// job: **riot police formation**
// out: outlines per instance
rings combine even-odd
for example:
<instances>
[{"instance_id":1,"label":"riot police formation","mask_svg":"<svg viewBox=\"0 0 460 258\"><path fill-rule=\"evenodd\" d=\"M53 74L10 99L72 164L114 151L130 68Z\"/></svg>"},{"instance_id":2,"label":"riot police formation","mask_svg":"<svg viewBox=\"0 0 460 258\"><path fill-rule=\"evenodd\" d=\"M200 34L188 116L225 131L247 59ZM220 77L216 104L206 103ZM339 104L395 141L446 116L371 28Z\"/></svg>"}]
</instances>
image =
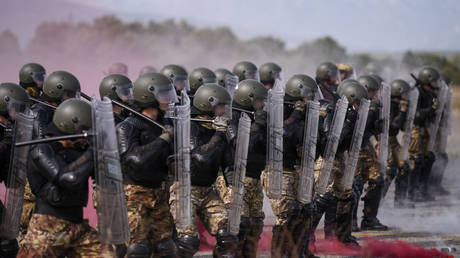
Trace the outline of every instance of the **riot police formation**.
<instances>
[{"instance_id":1,"label":"riot police formation","mask_svg":"<svg viewBox=\"0 0 460 258\"><path fill-rule=\"evenodd\" d=\"M66 71L56 71L47 75L44 67L37 63L27 63L19 71L19 83L0 83L0 124L1 178L6 190L1 206L0 257L77 256L122 257L191 257L199 251L200 241L197 218L216 239L213 257L256 257L265 219L263 200L266 194L276 219L272 229L271 257L315 257L308 247L315 242L315 231L324 214L325 239L336 239L350 246L360 246L351 231L389 230L378 218L380 204L394 180L395 185L394 208L412 208L419 202L434 200L436 196L450 194L441 184L448 159L446 144L452 127L450 79L433 67L421 67L414 84L398 78L388 83L376 74L356 76L357 71L350 65L324 62L317 66L315 78L297 73L283 83L283 70L277 63L269 62L257 66L250 61L241 61L230 71L222 67L213 71L204 67L196 68L189 74L184 67L174 64L164 66L158 74L153 67L145 67L133 84L127 76L127 66L121 62L113 64L99 85L100 99L83 94L77 77ZM83 218L83 208L88 204L88 180L93 182L93 202L98 220L95 229ZM356 216L362 195L364 206L360 225Z\"/></svg>"}]
</instances>

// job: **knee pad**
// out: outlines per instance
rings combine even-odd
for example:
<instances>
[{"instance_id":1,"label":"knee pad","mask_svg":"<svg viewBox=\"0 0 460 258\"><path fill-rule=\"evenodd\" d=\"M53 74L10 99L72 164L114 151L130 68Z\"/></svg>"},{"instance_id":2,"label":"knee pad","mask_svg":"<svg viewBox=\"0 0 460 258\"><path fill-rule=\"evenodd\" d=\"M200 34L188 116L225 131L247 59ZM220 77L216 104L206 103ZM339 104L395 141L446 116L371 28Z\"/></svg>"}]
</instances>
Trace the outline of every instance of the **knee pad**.
<instances>
[{"instance_id":1,"label":"knee pad","mask_svg":"<svg viewBox=\"0 0 460 258\"><path fill-rule=\"evenodd\" d=\"M134 243L130 245L127 247L126 257L131 258L149 258L151 255L151 250L148 244L144 243Z\"/></svg>"},{"instance_id":2,"label":"knee pad","mask_svg":"<svg viewBox=\"0 0 460 258\"><path fill-rule=\"evenodd\" d=\"M197 252L198 252L200 244L200 240L198 238L193 236L185 235L185 236L178 238L176 242L177 248L180 255L178 256L185 257L193 257L193 255Z\"/></svg>"},{"instance_id":3,"label":"knee pad","mask_svg":"<svg viewBox=\"0 0 460 258\"><path fill-rule=\"evenodd\" d=\"M251 218L251 233L249 233L253 236L260 236L261 232L262 233L264 225L264 222L262 218Z\"/></svg>"},{"instance_id":4,"label":"knee pad","mask_svg":"<svg viewBox=\"0 0 460 258\"><path fill-rule=\"evenodd\" d=\"M18 243L16 239L8 240L10 239L0 239L0 257L16 257L17 253L18 253L19 249Z\"/></svg>"},{"instance_id":5,"label":"knee pad","mask_svg":"<svg viewBox=\"0 0 460 258\"><path fill-rule=\"evenodd\" d=\"M160 240L155 246L155 255L159 257L175 257L176 255L176 251L177 251L175 242L172 239L168 238L166 239Z\"/></svg>"},{"instance_id":6,"label":"knee pad","mask_svg":"<svg viewBox=\"0 0 460 258\"><path fill-rule=\"evenodd\" d=\"M395 178L398 173L398 167L394 165L392 165L388 167L387 168L386 172L387 178L391 178L391 179Z\"/></svg>"},{"instance_id":7,"label":"knee pad","mask_svg":"<svg viewBox=\"0 0 460 258\"><path fill-rule=\"evenodd\" d=\"M248 217L241 217L239 233L238 236L240 240L244 240L247 234L248 235L250 233L251 229L251 219Z\"/></svg>"},{"instance_id":8,"label":"knee pad","mask_svg":"<svg viewBox=\"0 0 460 258\"><path fill-rule=\"evenodd\" d=\"M426 165L428 165L433 164L436 159L436 157L434 153L433 152L429 152L425 155L425 159Z\"/></svg>"},{"instance_id":9,"label":"knee pad","mask_svg":"<svg viewBox=\"0 0 460 258\"><path fill-rule=\"evenodd\" d=\"M235 253L238 241L237 237L231 234L225 230L222 229L217 232L216 237L216 246L215 250L220 254L222 255Z\"/></svg>"}]
</instances>

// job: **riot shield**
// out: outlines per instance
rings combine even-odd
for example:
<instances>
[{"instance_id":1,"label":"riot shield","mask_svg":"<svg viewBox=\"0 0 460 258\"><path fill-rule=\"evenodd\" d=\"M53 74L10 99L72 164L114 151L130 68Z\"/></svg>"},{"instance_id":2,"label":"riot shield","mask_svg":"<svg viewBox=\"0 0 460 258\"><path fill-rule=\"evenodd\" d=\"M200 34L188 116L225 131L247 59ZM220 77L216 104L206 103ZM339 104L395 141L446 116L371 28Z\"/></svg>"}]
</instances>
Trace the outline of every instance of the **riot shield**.
<instances>
[{"instance_id":1,"label":"riot shield","mask_svg":"<svg viewBox=\"0 0 460 258\"><path fill-rule=\"evenodd\" d=\"M112 102L106 97L101 101L93 97L91 101L93 117L93 128L95 135L93 138L93 144L94 164L96 184L96 192L98 204L97 210L98 220L98 230L101 241L110 244L122 244L130 240L130 234L127 214L126 199L123 186L123 181L120 164L115 126L112 107Z\"/></svg>"},{"instance_id":2,"label":"riot shield","mask_svg":"<svg viewBox=\"0 0 460 258\"><path fill-rule=\"evenodd\" d=\"M346 157L345 164L344 174L341 180L340 184L342 188L347 190L352 188L353 181L356 168L361 148L363 136L365 131L368 114L370 104L370 100L366 99L362 99L360 105L358 112L358 118L355 124L351 144Z\"/></svg>"},{"instance_id":3,"label":"riot shield","mask_svg":"<svg viewBox=\"0 0 460 258\"><path fill-rule=\"evenodd\" d=\"M229 74L228 73L225 77L225 87L232 97L233 98L234 91L239 81L237 76Z\"/></svg>"},{"instance_id":4,"label":"riot shield","mask_svg":"<svg viewBox=\"0 0 460 258\"><path fill-rule=\"evenodd\" d=\"M190 191L191 186L190 165L190 100L185 91L181 91L181 105L175 106L174 133L175 163L175 177L178 183L177 193L178 203L174 212L177 220L176 225L177 229L185 229L191 224L191 215L190 217L191 209L191 195Z\"/></svg>"},{"instance_id":5,"label":"riot shield","mask_svg":"<svg viewBox=\"0 0 460 258\"><path fill-rule=\"evenodd\" d=\"M4 209L2 216L0 236L7 239L14 239L19 236L19 231L25 187L26 182L27 164L30 145L18 147L10 147L12 148L7 181L6 185ZM30 141L32 138L34 117L23 113L19 113L16 118L13 134L13 143L16 142Z\"/></svg>"},{"instance_id":6,"label":"riot shield","mask_svg":"<svg viewBox=\"0 0 460 258\"><path fill-rule=\"evenodd\" d=\"M444 107L447 101L449 87L443 82L445 81L440 81L442 82L438 95L439 106L437 110L435 112L435 116L434 121L430 124L428 129L429 135L429 139L427 147L427 151L435 152L435 144L439 127Z\"/></svg>"},{"instance_id":7,"label":"riot shield","mask_svg":"<svg viewBox=\"0 0 460 258\"><path fill-rule=\"evenodd\" d=\"M414 87L408 92L408 96L409 106L407 111L406 120L404 124L404 129L402 137L401 149L400 154L400 161L406 161L408 158L408 151L411 138L411 134L416 111L418 102L419 94L419 90L415 87Z\"/></svg>"},{"instance_id":8,"label":"riot shield","mask_svg":"<svg viewBox=\"0 0 460 258\"><path fill-rule=\"evenodd\" d=\"M284 89L280 80L275 80L275 84L273 88L268 91L267 106L267 127L267 176L265 186L266 195L270 198L280 198L282 191L283 158L283 113Z\"/></svg>"},{"instance_id":9,"label":"riot shield","mask_svg":"<svg viewBox=\"0 0 460 258\"><path fill-rule=\"evenodd\" d=\"M304 204L307 204L311 202L313 196L314 178L314 168L316 152L317 139L319 119L319 115L320 103L317 101L310 101L308 104L308 111L306 114L304 131L303 146L300 177L297 192L298 196L297 197L298 201Z\"/></svg>"},{"instance_id":10,"label":"riot shield","mask_svg":"<svg viewBox=\"0 0 460 258\"><path fill-rule=\"evenodd\" d=\"M383 174L385 173L387 166L388 154L389 136L390 117L391 99L391 87L387 83L383 82L378 94L379 100L381 104L380 113L380 118L383 122L383 126L382 131L378 136L378 159L380 172Z\"/></svg>"},{"instance_id":11,"label":"riot shield","mask_svg":"<svg viewBox=\"0 0 460 258\"><path fill-rule=\"evenodd\" d=\"M322 195L326 193L327 186L329 181L330 174L332 170L333 164L338 146L341 133L345 119L348 105L348 101L345 96L338 100L337 102L332 122L330 128L327 142L326 147L322 156L323 159L321 164L319 176L317 186L316 192L318 195Z\"/></svg>"},{"instance_id":12,"label":"riot shield","mask_svg":"<svg viewBox=\"0 0 460 258\"><path fill-rule=\"evenodd\" d=\"M234 176L231 188L232 188L232 200L230 209L229 213L228 224L228 231L232 234L237 235L239 232L241 213L241 209L243 204L243 200L245 180L246 167L250 134L251 120L245 113L241 113L241 116L239 120L235 154L234 167Z\"/></svg>"},{"instance_id":13,"label":"riot shield","mask_svg":"<svg viewBox=\"0 0 460 258\"><path fill-rule=\"evenodd\" d=\"M439 138L439 142L437 142L438 147L437 145L436 149L441 153L445 153L446 151L447 145L447 141L448 137L452 134L452 114L451 110L452 100L452 95L453 93L451 88L449 88L448 91L446 101L443 112L439 130L438 134Z\"/></svg>"}]
</instances>

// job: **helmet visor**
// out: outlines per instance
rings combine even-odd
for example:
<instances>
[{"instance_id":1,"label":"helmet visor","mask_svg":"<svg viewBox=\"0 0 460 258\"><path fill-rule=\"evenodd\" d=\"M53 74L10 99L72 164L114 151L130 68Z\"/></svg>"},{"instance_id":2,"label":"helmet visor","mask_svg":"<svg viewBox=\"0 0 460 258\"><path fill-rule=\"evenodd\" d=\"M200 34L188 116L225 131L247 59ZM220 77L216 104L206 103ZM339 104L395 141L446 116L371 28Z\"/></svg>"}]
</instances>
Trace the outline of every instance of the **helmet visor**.
<instances>
[{"instance_id":1,"label":"helmet visor","mask_svg":"<svg viewBox=\"0 0 460 258\"><path fill-rule=\"evenodd\" d=\"M43 84L46 73L44 72L32 72L32 77L33 81L37 84Z\"/></svg>"},{"instance_id":2,"label":"helmet visor","mask_svg":"<svg viewBox=\"0 0 460 258\"><path fill-rule=\"evenodd\" d=\"M314 100L316 93L316 92L311 89L312 88L302 84L300 86L299 84L300 94L302 98L307 98L309 100Z\"/></svg>"},{"instance_id":3,"label":"helmet visor","mask_svg":"<svg viewBox=\"0 0 460 258\"><path fill-rule=\"evenodd\" d=\"M26 107L27 106L25 102L17 100L8 96L6 96L5 99L7 101L8 105L7 105L9 117L10 116L14 121L18 113L23 112L25 111Z\"/></svg>"},{"instance_id":4,"label":"helmet visor","mask_svg":"<svg viewBox=\"0 0 460 258\"><path fill-rule=\"evenodd\" d=\"M245 77L245 79L250 79L259 80L259 75L257 70L253 70L255 71L245 71L244 75Z\"/></svg>"},{"instance_id":5,"label":"helmet visor","mask_svg":"<svg viewBox=\"0 0 460 258\"><path fill-rule=\"evenodd\" d=\"M185 76L175 76L173 80L174 86L177 92L181 92L183 90L190 91L190 85L187 77Z\"/></svg>"},{"instance_id":6,"label":"helmet visor","mask_svg":"<svg viewBox=\"0 0 460 258\"><path fill-rule=\"evenodd\" d=\"M117 95L123 102L127 103L133 100L133 85L132 83L128 83L130 84L120 85L116 86L115 91Z\"/></svg>"},{"instance_id":7,"label":"helmet visor","mask_svg":"<svg viewBox=\"0 0 460 258\"><path fill-rule=\"evenodd\" d=\"M161 86L156 86L150 85L149 89L154 95L156 99L157 99L159 103L164 104L177 103L178 101L177 95L175 89L172 85L173 84L170 84Z\"/></svg>"}]
</instances>

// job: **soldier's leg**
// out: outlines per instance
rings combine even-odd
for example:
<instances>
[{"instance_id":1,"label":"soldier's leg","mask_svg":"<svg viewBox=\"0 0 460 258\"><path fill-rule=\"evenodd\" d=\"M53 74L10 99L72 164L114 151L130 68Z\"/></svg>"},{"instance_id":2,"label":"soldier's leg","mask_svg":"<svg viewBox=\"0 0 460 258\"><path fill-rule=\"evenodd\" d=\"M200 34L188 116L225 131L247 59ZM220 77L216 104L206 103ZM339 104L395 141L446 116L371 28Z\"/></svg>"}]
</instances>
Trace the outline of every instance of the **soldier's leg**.
<instances>
[{"instance_id":1,"label":"soldier's leg","mask_svg":"<svg viewBox=\"0 0 460 258\"><path fill-rule=\"evenodd\" d=\"M355 179L355 180L353 183L353 190L356 197L353 206L352 225L352 230L353 232L357 232L360 230L358 226L357 218L357 214L359 205L360 198L363 192L364 188L365 181L361 179Z\"/></svg>"},{"instance_id":2,"label":"soldier's leg","mask_svg":"<svg viewBox=\"0 0 460 258\"><path fill-rule=\"evenodd\" d=\"M261 181L257 179L247 177L245 180L245 191L242 212L242 224L243 222L243 218L249 218L249 228L244 235L243 247L241 248L243 257L257 257L258 243L263 230L264 222L265 215L263 211L263 199L264 197L262 189ZM240 237L239 239L241 244L242 237ZM241 232L241 225L240 227L240 234Z\"/></svg>"},{"instance_id":3,"label":"soldier's leg","mask_svg":"<svg viewBox=\"0 0 460 258\"><path fill-rule=\"evenodd\" d=\"M62 255L65 255L73 239L70 235L72 232L72 223L52 216L39 214L34 214L31 219L27 234L24 236L23 240L20 244L20 249L17 257L58 257Z\"/></svg>"},{"instance_id":4,"label":"soldier's leg","mask_svg":"<svg viewBox=\"0 0 460 258\"><path fill-rule=\"evenodd\" d=\"M425 159L424 158L426 146L424 134L425 129L421 127L416 125L413 129L411 133L411 139L409 147L409 159L411 171L409 177L409 198L413 201L426 201L421 194L421 176L424 164Z\"/></svg>"},{"instance_id":5,"label":"soldier's leg","mask_svg":"<svg viewBox=\"0 0 460 258\"><path fill-rule=\"evenodd\" d=\"M412 205L409 204L407 199L408 195L409 181L409 176L411 172L409 164L406 160L405 162L404 162L400 165L398 169L398 173L395 180L395 207L401 208L408 207L413 207L413 203Z\"/></svg>"},{"instance_id":6,"label":"soldier's leg","mask_svg":"<svg viewBox=\"0 0 460 258\"><path fill-rule=\"evenodd\" d=\"M441 183L448 163L448 154L445 152L441 152L436 154L436 161L433 165L432 169L433 171L431 177L431 182L430 187L432 192L438 195L448 195L451 193L443 187Z\"/></svg>"},{"instance_id":7,"label":"soldier's leg","mask_svg":"<svg viewBox=\"0 0 460 258\"><path fill-rule=\"evenodd\" d=\"M86 220L79 224L75 224L74 231L75 239L70 246L71 249L73 249L70 253L68 256L73 257L70 254L74 254L78 257L115 257L115 251L112 245L102 243L99 239L97 231L89 225Z\"/></svg>"},{"instance_id":8,"label":"soldier's leg","mask_svg":"<svg viewBox=\"0 0 460 258\"><path fill-rule=\"evenodd\" d=\"M30 221L31 218L34 212L35 206L35 197L32 192L29 184L27 180L26 182L25 191L23 205L20 224L20 238L21 240L26 233L27 233L27 229L29 225Z\"/></svg>"},{"instance_id":9,"label":"soldier's leg","mask_svg":"<svg viewBox=\"0 0 460 258\"><path fill-rule=\"evenodd\" d=\"M150 213L149 208L154 201L152 194L151 189L135 185L125 185L124 188L127 199L127 204L128 216L130 231L130 239L128 243L127 253L127 257L149 257L153 251L149 237L149 233L152 221L150 217Z\"/></svg>"},{"instance_id":10,"label":"soldier's leg","mask_svg":"<svg viewBox=\"0 0 460 258\"><path fill-rule=\"evenodd\" d=\"M434 200L434 196L431 195L428 190L429 190L430 179L432 170L433 163L435 162L435 156L433 152L426 152L424 156L424 163L421 170L420 183L421 191L423 196L426 201Z\"/></svg>"},{"instance_id":11,"label":"soldier's leg","mask_svg":"<svg viewBox=\"0 0 460 258\"><path fill-rule=\"evenodd\" d=\"M196 224L196 215L197 209L200 205L200 200L198 190L192 187L191 192L191 222L188 228L184 229L178 228L176 226L177 234L176 244L177 248L177 256L183 258L191 258L199 249L200 243L199 236ZM177 206L177 199L176 190L178 186L178 182L174 182L170 189L170 208L173 218L177 226L177 219L174 212Z\"/></svg>"},{"instance_id":12,"label":"soldier's leg","mask_svg":"<svg viewBox=\"0 0 460 258\"><path fill-rule=\"evenodd\" d=\"M352 212L354 204L356 197L352 189L346 193L342 193L337 203L337 224L336 235L339 241L346 243L350 243L358 245L355 239L351 236L352 226Z\"/></svg>"},{"instance_id":13,"label":"soldier's leg","mask_svg":"<svg viewBox=\"0 0 460 258\"><path fill-rule=\"evenodd\" d=\"M356 197L355 201L353 205L352 220L352 231L359 231L357 217L357 213L360 199L364 189L364 185L369 177L369 163L365 161L367 161L369 155L368 152L373 151L368 148L371 148L369 144L364 146L362 150L360 151L356 169L353 184L353 190Z\"/></svg>"},{"instance_id":14,"label":"soldier's leg","mask_svg":"<svg viewBox=\"0 0 460 258\"><path fill-rule=\"evenodd\" d=\"M149 232L149 237L153 244L153 256L158 257L176 257L176 252L177 252L175 243L172 238L173 232L174 224L172 216L170 212L170 208L168 202L169 193L163 189L153 189L152 191L153 201L149 210L150 224L151 228Z\"/></svg>"},{"instance_id":15,"label":"soldier's leg","mask_svg":"<svg viewBox=\"0 0 460 258\"><path fill-rule=\"evenodd\" d=\"M238 238L227 231L228 219L228 214L224 204L213 187L209 187L207 192L204 196L203 195L204 199L200 208L200 218L203 223L210 234L216 237L216 245L213 251L213 257L233 257L236 251L238 240Z\"/></svg>"}]
</instances>

